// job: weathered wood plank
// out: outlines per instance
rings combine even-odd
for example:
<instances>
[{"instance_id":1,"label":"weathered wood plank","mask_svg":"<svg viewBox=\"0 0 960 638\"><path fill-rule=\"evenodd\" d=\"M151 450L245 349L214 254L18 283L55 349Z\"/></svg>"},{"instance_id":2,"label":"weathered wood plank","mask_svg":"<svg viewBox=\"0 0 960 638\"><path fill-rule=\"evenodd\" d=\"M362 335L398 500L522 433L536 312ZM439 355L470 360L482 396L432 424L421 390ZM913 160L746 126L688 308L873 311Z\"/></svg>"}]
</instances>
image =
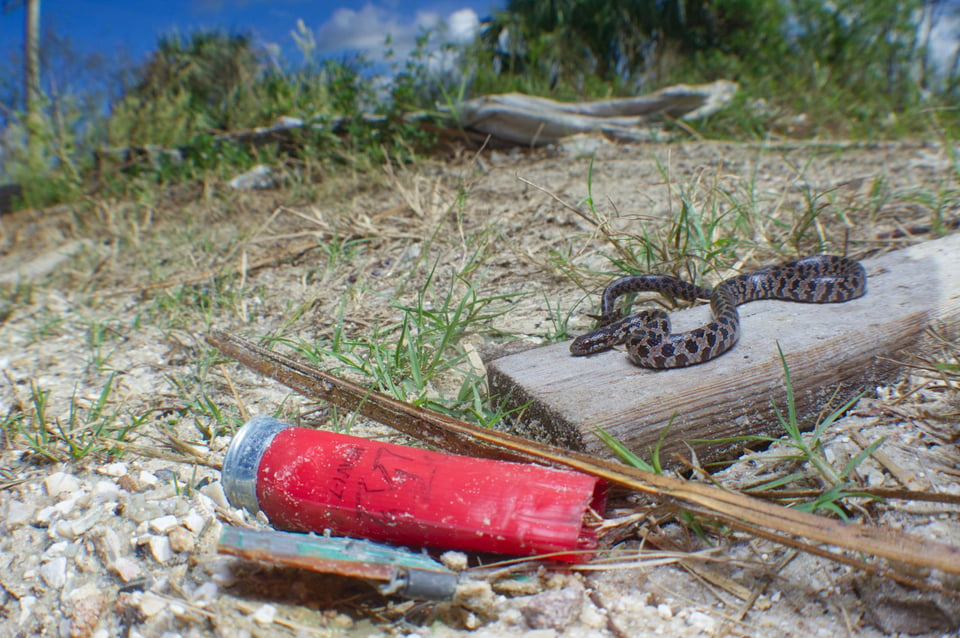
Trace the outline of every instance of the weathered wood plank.
<instances>
[{"instance_id":1,"label":"weathered wood plank","mask_svg":"<svg viewBox=\"0 0 960 638\"><path fill-rule=\"evenodd\" d=\"M756 301L740 307L742 337L732 351L710 362L687 368L654 372L631 365L622 351L610 351L587 357L570 357L567 342L503 357L487 364L491 390L512 407L529 403L523 435L599 456L610 456L610 451L591 431L601 427L643 457L653 448L667 423L674 418L661 455L666 460L676 453L689 458L688 443L705 461L727 456L740 446L690 443L690 439L716 439L748 434L768 434L776 430L770 399L782 409L785 403L782 368L776 346L779 341L790 369L799 415L810 420L839 389L835 403L894 376L899 367L896 362L920 344L927 326L939 324L951 335L960 331L960 235L956 234L862 261L868 273L868 292L863 298L841 304L815 305L775 301ZM671 314L675 331L687 330L706 322L710 312L703 306Z\"/></svg>"}]
</instances>

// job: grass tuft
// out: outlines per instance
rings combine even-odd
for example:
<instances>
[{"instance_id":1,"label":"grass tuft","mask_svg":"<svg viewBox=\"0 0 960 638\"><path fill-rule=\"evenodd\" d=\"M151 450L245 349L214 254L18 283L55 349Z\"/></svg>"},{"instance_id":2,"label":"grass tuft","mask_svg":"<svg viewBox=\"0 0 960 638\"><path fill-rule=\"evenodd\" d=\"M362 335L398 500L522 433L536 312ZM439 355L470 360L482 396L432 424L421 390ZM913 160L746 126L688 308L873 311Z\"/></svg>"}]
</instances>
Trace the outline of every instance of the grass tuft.
<instances>
[{"instance_id":1,"label":"grass tuft","mask_svg":"<svg viewBox=\"0 0 960 638\"><path fill-rule=\"evenodd\" d=\"M32 454L49 461L80 460L90 455L101 456L118 453L115 442L124 441L128 434L142 427L149 417L149 412L137 415L123 408L123 402L114 398L117 382L117 373L113 372L107 378L98 396L92 401L81 398L77 387L70 398L65 417L54 416L51 412L51 391L44 389L33 380L30 389L30 404L26 409L8 414L0 426L11 440L21 439Z\"/></svg>"}]
</instances>

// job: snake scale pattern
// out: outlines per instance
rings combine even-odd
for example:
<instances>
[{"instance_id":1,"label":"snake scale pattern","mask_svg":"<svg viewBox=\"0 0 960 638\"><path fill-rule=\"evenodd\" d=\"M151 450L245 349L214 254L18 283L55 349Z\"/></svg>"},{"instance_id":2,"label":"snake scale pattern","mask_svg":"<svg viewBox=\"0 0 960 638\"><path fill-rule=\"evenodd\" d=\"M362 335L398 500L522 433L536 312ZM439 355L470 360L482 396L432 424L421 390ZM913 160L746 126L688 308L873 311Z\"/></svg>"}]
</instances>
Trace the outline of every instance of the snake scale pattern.
<instances>
[{"instance_id":1,"label":"snake scale pattern","mask_svg":"<svg viewBox=\"0 0 960 638\"><path fill-rule=\"evenodd\" d=\"M706 362L723 354L736 344L740 336L739 305L759 299L772 299L811 303L832 303L850 301L866 293L866 272L860 263L845 257L830 255L816 255L791 262L743 274L723 281L711 290L667 275L636 275L619 278L608 285L603 292L597 329L574 340L569 349L574 356L594 354L624 343L630 362L642 367L660 369L684 367ZM674 298L688 300L709 299L713 318L707 325L688 332L671 334L669 317L664 310L647 310L625 317L617 307L617 300L623 295L645 291L659 292Z\"/></svg>"}]
</instances>

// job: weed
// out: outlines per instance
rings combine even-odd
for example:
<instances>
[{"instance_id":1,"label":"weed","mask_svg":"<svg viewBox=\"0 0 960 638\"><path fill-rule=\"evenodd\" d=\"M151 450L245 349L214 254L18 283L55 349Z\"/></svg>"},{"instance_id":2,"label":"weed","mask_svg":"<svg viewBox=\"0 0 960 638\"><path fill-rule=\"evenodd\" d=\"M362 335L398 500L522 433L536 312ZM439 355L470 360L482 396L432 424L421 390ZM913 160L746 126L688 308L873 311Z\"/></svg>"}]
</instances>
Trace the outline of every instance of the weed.
<instances>
[{"instance_id":1,"label":"weed","mask_svg":"<svg viewBox=\"0 0 960 638\"><path fill-rule=\"evenodd\" d=\"M152 311L164 318L168 327L187 327L192 329L199 323L209 328L218 318L222 318L224 313L239 314L244 321L250 319L242 314L242 310L245 306L244 302L249 292L241 286L233 282L229 276L211 276L209 282L204 284L187 284L166 288L152 300Z\"/></svg>"},{"instance_id":2,"label":"weed","mask_svg":"<svg viewBox=\"0 0 960 638\"><path fill-rule=\"evenodd\" d=\"M545 291L543 294L544 302L548 310L551 327L543 337L549 342L557 342L566 340L570 338L569 328L569 324L575 313L576 309L586 298L586 296L582 297L579 302L567 311L563 311L561 307L561 301L557 299L556 306L553 306L549 297Z\"/></svg>"},{"instance_id":3,"label":"weed","mask_svg":"<svg viewBox=\"0 0 960 638\"><path fill-rule=\"evenodd\" d=\"M345 302L341 303L339 317L330 336L320 342L310 343L279 339L315 364L337 362L335 371L359 374L372 380L375 389L402 400L448 412L459 412L480 420L488 420L497 416L483 408L484 379L473 368L470 362L470 347L463 342L471 334L490 331L489 322L508 311L502 304L517 297L519 293L482 295L464 274L477 268L476 258L468 258L444 288L438 281L439 261L435 261L426 274L426 280L418 289L413 303L391 300L391 308L401 314L398 322L375 328L370 334L358 337L348 337L343 327Z\"/></svg>"},{"instance_id":4,"label":"weed","mask_svg":"<svg viewBox=\"0 0 960 638\"><path fill-rule=\"evenodd\" d=\"M66 418L54 417L49 413L51 392L42 388L35 382L31 382L31 412L7 417L3 428L10 428L25 439L28 448L34 453L53 462L66 459L79 460L93 453L106 453L112 450L111 441L122 441L128 434L144 425L149 417L149 413L138 415L122 410L122 403L116 403L113 398L117 377L117 373L111 373L96 399L89 404L78 396L78 388L74 390L68 406Z\"/></svg>"},{"instance_id":5,"label":"weed","mask_svg":"<svg viewBox=\"0 0 960 638\"><path fill-rule=\"evenodd\" d=\"M627 464L631 466L651 473L662 474L663 470L660 457L661 448L667 434L672 426L675 416L673 414L661 433L655 446L650 452L650 462L644 460L605 431L599 428L593 429L596 436Z\"/></svg>"},{"instance_id":6,"label":"weed","mask_svg":"<svg viewBox=\"0 0 960 638\"><path fill-rule=\"evenodd\" d=\"M660 456L662 445L671 428L676 415L674 414L663 429L654 447L650 452L650 461L648 462L625 446L608 433L600 428L594 428L595 435L606 445L625 463L630 466L650 473L663 474L663 469ZM679 511L676 516L699 537L706 542L710 542L709 537L702 521L690 512L686 511Z\"/></svg>"},{"instance_id":7,"label":"weed","mask_svg":"<svg viewBox=\"0 0 960 638\"><path fill-rule=\"evenodd\" d=\"M211 368L220 363L220 359L208 351L205 356L196 357L192 362L193 369L188 373L181 375L165 375L165 380L179 400L178 416L172 418L171 423L189 416L193 426L205 441L211 441L218 437L230 435L242 424L243 419L239 406L236 412L226 412L218 401L212 396L208 388Z\"/></svg>"},{"instance_id":8,"label":"weed","mask_svg":"<svg viewBox=\"0 0 960 638\"><path fill-rule=\"evenodd\" d=\"M76 387L71 398L66 423L57 418L54 423L58 433L58 439L66 445L68 455L75 460L83 458L101 444L100 439L105 430L114 424L118 415L119 407L109 414L106 411L117 373L112 373L108 379L96 401L90 407L82 408L78 401Z\"/></svg>"},{"instance_id":9,"label":"weed","mask_svg":"<svg viewBox=\"0 0 960 638\"><path fill-rule=\"evenodd\" d=\"M91 367L100 372L104 371L107 367L110 356L117 350L117 344L107 351L108 344L113 340L119 339L121 335L114 321L103 321L91 320L88 325L86 342L91 351Z\"/></svg>"},{"instance_id":10,"label":"weed","mask_svg":"<svg viewBox=\"0 0 960 638\"><path fill-rule=\"evenodd\" d=\"M357 258L373 240L369 238L342 238L335 234L330 239L320 242L318 246L326 261L322 275L325 278L335 272L343 265Z\"/></svg>"},{"instance_id":11,"label":"weed","mask_svg":"<svg viewBox=\"0 0 960 638\"><path fill-rule=\"evenodd\" d=\"M784 384L786 396L786 415L771 401L776 419L787 435L786 439L760 435L752 435L720 440L696 440L702 443L759 442L767 445L781 441L796 452L780 458L809 466L811 469L802 469L754 487L758 491L769 490L802 481L815 480L826 486L824 491L812 500L794 503L794 507L811 512L824 509L846 520L847 515L842 502L849 497L859 497L874 498L857 490L851 479L853 473L883 442L882 438L871 443L850 459L840 468L836 468L827 458L822 439L828 428L832 425L864 395L859 394L817 421L810 433L805 434L797 416L794 393L789 369L784 355L778 343L778 350L784 374Z\"/></svg>"},{"instance_id":12,"label":"weed","mask_svg":"<svg viewBox=\"0 0 960 638\"><path fill-rule=\"evenodd\" d=\"M39 343L61 334L64 323L64 319L63 315L50 309L45 307L40 311L40 320L32 326L29 332L27 342L28 344Z\"/></svg>"},{"instance_id":13,"label":"weed","mask_svg":"<svg viewBox=\"0 0 960 638\"><path fill-rule=\"evenodd\" d=\"M32 415L18 415L16 423L18 433L26 439L28 447L35 453L50 460L59 460L51 446L51 434L48 428L47 409L50 391L42 389L35 381L31 381L31 389L30 396L32 408Z\"/></svg>"},{"instance_id":14,"label":"weed","mask_svg":"<svg viewBox=\"0 0 960 638\"><path fill-rule=\"evenodd\" d=\"M306 300L287 310L283 313L284 321L275 334L284 334L288 328L298 321L313 307L317 300L323 293L327 280L343 266L358 258L372 240L368 238L340 238L336 235L330 239L319 243L318 247L326 262L322 267L311 268L305 275L306 279L311 280L314 291Z\"/></svg>"}]
</instances>

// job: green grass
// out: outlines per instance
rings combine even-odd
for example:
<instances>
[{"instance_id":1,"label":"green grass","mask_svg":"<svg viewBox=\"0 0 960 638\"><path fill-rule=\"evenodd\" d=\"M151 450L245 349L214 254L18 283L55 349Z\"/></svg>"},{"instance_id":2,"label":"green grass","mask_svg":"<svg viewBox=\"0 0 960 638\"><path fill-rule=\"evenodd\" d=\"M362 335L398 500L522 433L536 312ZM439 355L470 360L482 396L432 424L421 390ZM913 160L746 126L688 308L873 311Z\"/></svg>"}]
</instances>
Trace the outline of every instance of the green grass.
<instances>
[{"instance_id":1,"label":"green grass","mask_svg":"<svg viewBox=\"0 0 960 638\"><path fill-rule=\"evenodd\" d=\"M202 442L209 443L219 437L232 435L244 422L243 406L237 405L232 396L228 400L223 393L222 379L215 371L228 362L218 353L209 348L199 348L186 364L187 370L163 375L171 396L175 397L176 410L170 410L164 422L166 428L185 426L199 435ZM282 403L277 409L279 414L283 407Z\"/></svg>"},{"instance_id":2,"label":"green grass","mask_svg":"<svg viewBox=\"0 0 960 638\"><path fill-rule=\"evenodd\" d=\"M86 344L91 351L90 366L99 373L108 369L110 357L117 351L123 336L123 327L118 320L102 320L92 319L87 321L87 331Z\"/></svg>"},{"instance_id":3,"label":"green grass","mask_svg":"<svg viewBox=\"0 0 960 638\"><path fill-rule=\"evenodd\" d=\"M136 414L124 408L123 403L114 397L118 375L112 372L106 379L96 399L91 402L81 398L76 387L69 400L66 415L62 417L51 415L51 391L44 389L35 382L30 385L30 404L26 410L9 414L0 424L0 429L6 432L9 440L20 441L34 454L49 461L80 460L90 455L100 455L116 453L116 448L111 443L125 440L128 434L142 427L149 417L149 413Z\"/></svg>"},{"instance_id":4,"label":"green grass","mask_svg":"<svg viewBox=\"0 0 960 638\"><path fill-rule=\"evenodd\" d=\"M368 380L375 389L404 401L483 421L491 421L499 412L486 406L483 374L472 364L468 337L495 334L489 323L509 310L508 302L516 298L518 294L481 294L477 288L484 273L474 273L478 261L475 256L467 261L445 283L440 280L440 261L436 260L426 271L424 280L418 286L412 302L404 302L398 299L387 299L391 313L399 316L399 320L375 327L371 332L356 336L346 333L344 317L345 300L330 334L317 342L277 339L312 362L336 373L358 375ZM467 278L473 273L478 279Z\"/></svg>"},{"instance_id":5,"label":"green grass","mask_svg":"<svg viewBox=\"0 0 960 638\"><path fill-rule=\"evenodd\" d=\"M785 414L775 403L771 402L778 423L783 431L783 436L748 435L716 440L696 440L690 442L712 444L756 444L769 445L778 443L794 452L780 455L776 458L789 462L798 469L753 487L751 491L766 492L791 486L802 486L819 485L822 492L812 499L791 502L793 507L810 512L824 510L846 520L848 516L845 500L849 499L875 498L860 490L853 479L855 471L869 456L883 444L883 439L877 439L844 463L842 467L835 466L828 458L824 446L824 437L828 430L852 407L864 396L860 393L811 424L801 423L797 415L792 381L786 360L778 343L778 350L784 374Z\"/></svg>"},{"instance_id":6,"label":"green grass","mask_svg":"<svg viewBox=\"0 0 960 638\"><path fill-rule=\"evenodd\" d=\"M651 473L662 474L663 470L660 455L662 446L677 414L674 414L663 429L654 448L649 451L650 461L646 460L622 444L614 437L601 428L594 428L594 432L601 441L606 445L625 463L631 466Z\"/></svg>"}]
</instances>

